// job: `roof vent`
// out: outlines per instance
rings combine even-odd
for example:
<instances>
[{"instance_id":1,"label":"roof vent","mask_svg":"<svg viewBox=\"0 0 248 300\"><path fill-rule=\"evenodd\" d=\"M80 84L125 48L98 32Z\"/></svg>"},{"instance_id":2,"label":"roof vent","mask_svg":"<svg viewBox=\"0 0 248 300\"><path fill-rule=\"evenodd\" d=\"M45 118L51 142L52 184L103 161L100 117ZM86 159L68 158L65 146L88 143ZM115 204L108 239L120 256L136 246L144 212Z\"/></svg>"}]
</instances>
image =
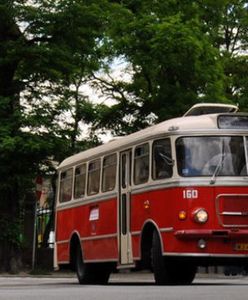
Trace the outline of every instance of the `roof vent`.
<instances>
[{"instance_id":1,"label":"roof vent","mask_svg":"<svg viewBox=\"0 0 248 300\"><path fill-rule=\"evenodd\" d=\"M238 110L238 106L229 104L211 103L202 103L192 106L184 115L184 117L189 116L196 116L208 114L225 113L236 113Z\"/></svg>"}]
</instances>

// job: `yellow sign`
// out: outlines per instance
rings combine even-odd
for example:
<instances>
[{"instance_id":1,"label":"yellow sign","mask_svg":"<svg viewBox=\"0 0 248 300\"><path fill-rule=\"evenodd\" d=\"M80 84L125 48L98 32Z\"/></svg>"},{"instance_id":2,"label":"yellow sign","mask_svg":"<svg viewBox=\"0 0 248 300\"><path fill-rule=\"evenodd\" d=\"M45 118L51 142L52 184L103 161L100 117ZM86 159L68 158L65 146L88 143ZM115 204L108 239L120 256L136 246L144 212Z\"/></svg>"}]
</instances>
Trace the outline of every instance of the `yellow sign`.
<instances>
[{"instance_id":1,"label":"yellow sign","mask_svg":"<svg viewBox=\"0 0 248 300\"><path fill-rule=\"evenodd\" d=\"M248 251L248 243L239 243L235 244L234 250L235 249L237 251Z\"/></svg>"}]
</instances>

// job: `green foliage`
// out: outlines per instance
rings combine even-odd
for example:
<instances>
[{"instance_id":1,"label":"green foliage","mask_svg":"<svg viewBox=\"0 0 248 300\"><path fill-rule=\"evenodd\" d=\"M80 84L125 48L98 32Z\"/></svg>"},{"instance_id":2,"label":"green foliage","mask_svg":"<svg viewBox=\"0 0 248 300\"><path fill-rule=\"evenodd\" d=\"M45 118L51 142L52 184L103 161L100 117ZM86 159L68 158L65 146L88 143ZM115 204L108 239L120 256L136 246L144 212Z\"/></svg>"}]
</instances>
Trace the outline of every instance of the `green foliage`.
<instances>
[{"instance_id":1,"label":"green foliage","mask_svg":"<svg viewBox=\"0 0 248 300\"><path fill-rule=\"evenodd\" d=\"M103 58L101 47L101 41L103 37L106 15L105 15L107 0L83 0L73 1L65 0L55 1L45 0L25 1L21 0L11 1L3 0L0 4L0 128L0 210L10 219L19 219L21 209L27 192L34 188L34 180L36 176L46 170L55 172L51 161L61 161L67 156L78 150L77 141L80 134L79 123L82 119L90 123L95 112L86 98L80 96L79 86L75 82L87 79L92 72L98 70L102 64ZM14 229L5 222L2 226L10 228L4 235L10 244L16 245L18 238L14 233ZM72 93L72 85L78 88ZM85 147L84 142L80 143L80 147Z\"/></svg>"},{"instance_id":2,"label":"green foliage","mask_svg":"<svg viewBox=\"0 0 248 300\"><path fill-rule=\"evenodd\" d=\"M104 90L111 94L109 89L112 85L112 95L118 103L108 110L104 110L103 117L99 124L108 128L112 128L115 133L135 131L148 125L151 119L158 121L183 114L191 105L197 102L222 102L239 103L241 108L245 108L247 101L247 49L247 19L247 1L239 0L203 1L171 0L167 1L147 0L140 1L134 0L127 0L123 1L111 1L116 4L112 7L112 21L109 32L110 38L108 44L114 55L126 60L130 65L130 80L124 83L115 79L108 82L100 82ZM109 116L114 116L114 124L109 120ZM239 65L242 60L243 66Z\"/></svg>"},{"instance_id":3,"label":"green foliage","mask_svg":"<svg viewBox=\"0 0 248 300\"><path fill-rule=\"evenodd\" d=\"M20 222L19 220L15 221L14 220L9 218L1 215L0 222L0 243L1 245L9 243L19 248L20 246L21 248L21 229Z\"/></svg>"},{"instance_id":4,"label":"green foliage","mask_svg":"<svg viewBox=\"0 0 248 300\"><path fill-rule=\"evenodd\" d=\"M233 102L239 104L241 109L245 110L247 106L247 85L248 79L246 70L248 69L247 60L248 32L248 2L243 0L223 0L221 1L207 1L199 6L200 7L201 15L205 25L205 31L210 37L212 43L220 53L220 57L219 59L223 66L224 74L224 88L225 96Z\"/></svg>"},{"instance_id":5,"label":"green foliage","mask_svg":"<svg viewBox=\"0 0 248 300\"><path fill-rule=\"evenodd\" d=\"M60 160L64 156L68 155L69 149L74 141L69 142L70 136L73 140L80 134L78 124L82 120L90 123L94 117L93 109L87 99L78 99L80 94L76 82L84 80L102 65L101 41L103 37L106 15L107 2L103 0L91 1L51 1L47 0L25 1L2 1L0 8L2 18L0 22L1 38L0 49L1 53L0 64L0 115L1 121L0 136L3 135L1 150L8 151L18 149L18 155L34 157L33 164L39 164L43 154L43 161L49 154ZM72 85L77 86L75 93L71 89ZM59 139L63 139L63 143L59 143ZM73 121L65 122L67 118ZM61 126L63 121L66 126Z\"/></svg>"},{"instance_id":6,"label":"green foliage","mask_svg":"<svg viewBox=\"0 0 248 300\"><path fill-rule=\"evenodd\" d=\"M110 109L110 114L114 115L116 121L115 132L122 132L117 127L128 128L124 131L134 131L149 124L151 116L155 116L157 122L181 114L187 110L190 105L200 101L225 101L223 81L223 67L220 61L220 53L213 45L208 35L204 33L205 27L202 23L199 5L195 2L170 0L172 1L122 1L114 7L112 24L109 32L112 39L109 43L115 54L126 59L130 64L132 69L130 81L121 86L119 82L114 82L114 87L123 97L114 98L119 102ZM108 118L104 118L100 124L109 128L113 125L108 123Z\"/></svg>"}]
</instances>

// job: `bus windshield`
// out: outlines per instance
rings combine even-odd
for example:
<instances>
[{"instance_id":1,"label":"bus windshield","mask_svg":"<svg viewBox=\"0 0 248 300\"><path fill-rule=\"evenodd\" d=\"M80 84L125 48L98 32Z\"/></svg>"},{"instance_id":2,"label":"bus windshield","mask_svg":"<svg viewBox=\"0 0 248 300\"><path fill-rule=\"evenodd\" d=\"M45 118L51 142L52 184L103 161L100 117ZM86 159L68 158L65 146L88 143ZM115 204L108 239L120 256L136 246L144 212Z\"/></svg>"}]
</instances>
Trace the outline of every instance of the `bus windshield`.
<instances>
[{"instance_id":1,"label":"bus windshield","mask_svg":"<svg viewBox=\"0 0 248 300\"><path fill-rule=\"evenodd\" d=\"M177 165L179 175L184 177L203 176L247 176L247 169L245 155L244 138L240 136L201 136L199 137L182 137L177 139L176 143Z\"/></svg>"}]
</instances>

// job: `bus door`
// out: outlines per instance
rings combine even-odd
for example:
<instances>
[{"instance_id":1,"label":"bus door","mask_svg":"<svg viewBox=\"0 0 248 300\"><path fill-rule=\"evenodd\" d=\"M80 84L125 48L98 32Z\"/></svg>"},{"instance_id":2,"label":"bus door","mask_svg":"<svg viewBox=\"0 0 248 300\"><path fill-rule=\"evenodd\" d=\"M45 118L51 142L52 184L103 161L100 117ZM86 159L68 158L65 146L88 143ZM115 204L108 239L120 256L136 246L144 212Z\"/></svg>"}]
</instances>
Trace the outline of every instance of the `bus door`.
<instances>
[{"instance_id":1,"label":"bus door","mask_svg":"<svg viewBox=\"0 0 248 300\"><path fill-rule=\"evenodd\" d=\"M120 264L130 264L133 262L132 251L131 239L130 228L130 205L131 183L131 149L121 153L120 156L120 169L119 176L120 176L119 180L120 184L119 195L119 246Z\"/></svg>"}]
</instances>

